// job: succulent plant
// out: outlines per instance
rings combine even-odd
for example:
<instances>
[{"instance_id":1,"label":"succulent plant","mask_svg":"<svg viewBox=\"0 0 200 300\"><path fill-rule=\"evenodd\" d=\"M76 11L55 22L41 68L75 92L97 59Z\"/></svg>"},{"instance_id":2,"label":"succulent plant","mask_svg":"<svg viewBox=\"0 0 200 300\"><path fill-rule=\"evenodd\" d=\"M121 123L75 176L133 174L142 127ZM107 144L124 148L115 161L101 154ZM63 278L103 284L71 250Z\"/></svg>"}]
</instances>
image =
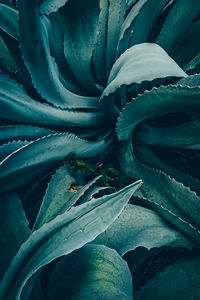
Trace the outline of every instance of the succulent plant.
<instances>
[{"instance_id":1,"label":"succulent plant","mask_svg":"<svg viewBox=\"0 0 200 300\"><path fill-rule=\"evenodd\" d=\"M199 294L200 236L200 188L199 158L200 132L200 42L198 38L200 30L200 2L196 0L51 0L19 1L0 0L0 165L1 227L0 231L1 269L0 299L102 299L197 299ZM104 185L100 176L92 179L77 171L84 168L93 170L112 157L119 162L120 170L111 165L100 173L107 176L107 172L120 179L122 175L131 177L132 181L142 179L143 185L140 180L119 190ZM70 167L76 159L76 172L72 172Z\"/></svg>"}]
</instances>

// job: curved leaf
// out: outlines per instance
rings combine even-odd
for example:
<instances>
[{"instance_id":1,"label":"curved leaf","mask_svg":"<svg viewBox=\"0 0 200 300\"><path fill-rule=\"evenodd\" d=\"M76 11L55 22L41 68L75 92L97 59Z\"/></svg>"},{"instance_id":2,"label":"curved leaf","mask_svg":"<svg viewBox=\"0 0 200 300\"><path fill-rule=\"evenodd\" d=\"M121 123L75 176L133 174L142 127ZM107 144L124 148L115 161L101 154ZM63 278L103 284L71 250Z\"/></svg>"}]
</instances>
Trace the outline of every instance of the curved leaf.
<instances>
[{"instance_id":1,"label":"curved leaf","mask_svg":"<svg viewBox=\"0 0 200 300\"><path fill-rule=\"evenodd\" d=\"M200 283L199 276L197 276L198 271L200 266L200 259L198 255L197 257L193 257L182 259L166 268L163 272L157 273L155 277L144 285L140 291L135 294L135 299L139 300L144 300L156 298L157 299L163 299L163 295L165 300L172 299L181 299L185 300L190 299L198 299L200 291Z\"/></svg>"},{"instance_id":2,"label":"curved leaf","mask_svg":"<svg viewBox=\"0 0 200 300\"><path fill-rule=\"evenodd\" d=\"M55 131L50 129L42 128L34 126L13 125L12 125L8 126L1 126L0 129L0 144L15 140L26 140L28 141L39 138L40 137L45 136L51 133L55 133Z\"/></svg>"},{"instance_id":3,"label":"curved leaf","mask_svg":"<svg viewBox=\"0 0 200 300\"><path fill-rule=\"evenodd\" d=\"M91 97L81 96L73 93L64 87L59 78L59 71L55 62L50 53L50 48L48 34L48 20L44 15L40 16L38 8L39 0L28 3L24 0L18 0L19 14L19 19L20 45L22 56L31 76L34 86L44 99L57 106L64 108L97 108L97 97Z\"/></svg>"},{"instance_id":4,"label":"curved leaf","mask_svg":"<svg viewBox=\"0 0 200 300\"><path fill-rule=\"evenodd\" d=\"M167 17L160 33L156 41L160 46L170 53L171 48L177 37L182 34L185 30L192 22L198 15L200 11L200 5L199 1L193 0L187 1L189 0L177 0L174 5L170 11Z\"/></svg>"},{"instance_id":5,"label":"curved leaf","mask_svg":"<svg viewBox=\"0 0 200 300\"><path fill-rule=\"evenodd\" d=\"M61 166L52 177L49 183L38 214L36 221L34 225L33 230L39 229L43 224L49 222L55 218L56 216L61 214L68 210L74 203L73 199L74 194L69 189L71 185L76 183L75 179L69 171L67 166Z\"/></svg>"},{"instance_id":6,"label":"curved leaf","mask_svg":"<svg viewBox=\"0 0 200 300\"><path fill-rule=\"evenodd\" d=\"M53 127L62 127L66 128L67 126L80 127L97 127L101 124L102 128L103 114L97 111L83 111L63 110L49 105L45 103L41 103L36 101L29 97L22 86L20 85L13 79L4 74L0 73L0 96L1 100L0 105L0 116L2 119L12 121L34 125L39 125Z\"/></svg>"},{"instance_id":7,"label":"curved leaf","mask_svg":"<svg viewBox=\"0 0 200 300\"><path fill-rule=\"evenodd\" d=\"M133 151L131 139L121 145L121 152L120 156L121 166L124 172L130 176L136 178L143 178L144 183L139 192L135 193L140 199L150 207L151 207L182 232L183 232L193 240L195 244L200 244L200 232L199 215L200 211L199 198L196 194L187 187L177 181L159 170L151 168L147 166L137 159Z\"/></svg>"},{"instance_id":8,"label":"curved leaf","mask_svg":"<svg viewBox=\"0 0 200 300\"><path fill-rule=\"evenodd\" d=\"M74 154L78 157L88 157L95 156L103 152L107 147L110 143L109 141L107 145L104 140L96 142L90 142L82 140L71 134L63 133L58 134L53 134L31 142L29 144L19 148L17 152L14 152L3 160L0 164L0 191L4 191L18 187L27 183L31 181L36 178L39 174L42 175L42 173L46 172L53 167L53 163L67 158Z\"/></svg>"},{"instance_id":9,"label":"curved leaf","mask_svg":"<svg viewBox=\"0 0 200 300\"><path fill-rule=\"evenodd\" d=\"M111 69L116 57L117 53L117 46L118 44L121 27L122 24L125 18L126 6L126 0L117 0L119 1L113 0L109 0L108 3L107 27L106 46L106 63L107 75L109 75Z\"/></svg>"},{"instance_id":10,"label":"curved leaf","mask_svg":"<svg viewBox=\"0 0 200 300\"><path fill-rule=\"evenodd\" d=\"M187 77L187 75L167 54L162 48L155 44L147 43L137 45L129 49L123 53L113 66L108 80L108 84L101 96L100 100L104 110L110 118L110 107L114 99L113 95L118 89L124 85L129 86L133 84L140 84L146 81L152 81L156 79L160 79L170 77Z\"/></svg>"},{"instance_id":11,"label":"curved leaf","mask_svg":"<svg viewBox=\"0 0 200 300\"><path fill-rule=\"evenodd\" d=\"M164 127L155 127L148 124L141 123L138 127L136 132L134 133L134 137L141 141L154 146L168 147L179 148L184 148L187 146L195 144L200 142L200 138L199 133L200 127L196 125L194 121L190 121L183 123L172 126Z\"/></svg>"},{"instance_id":12,"label":"curved leaf","mask_svg":"<svg viewBox=\"0 0 200 300\"><path fill-rule=\"evenodd\" d=\"M22 243L29 237L31 232L28 226L28 222L26 218L25 213L20 200L16 193L7 193L5 194L1 194L0 209L0 268L0 279L2 279L4 273L7 269L13 258L19 249Z\"/></svg>"},{"instance_id":13,"label":"curved leaf","mask_svg":"<svg viewBox=\"0 0 200 300\"><path fill-rule=\"evenodd\" d=\"M191 248L195 245L185 237L178 232L169 227L161 217L153 211L143 207L135 205L128 204L123 211L119 217L108 229L96 238L93 242L95 244L102 244L108 247L115 249L121 256L125 255L128 251L136 249L138 247L144 247L150 249L157 247L167 246L174 247L186 247Z\"/></svg>"},{"instance_id":14,"label":"curved leaf","mask_svg":"<svg viewBox=\"0 0 200 300\"><path fill-rule=\"evenodd\" d=\"M90 300L95 299L105 299L109 300L118 299L129 300L133 299L132 290L132 278L126 262L114 250L101 245L87 245L82 248L74 252L61 260L57 265L50 279L50 286L48 292L49 300L58 299L63 299L66 295L70 299L86 299Z\"/></svg>"},{"instance_id":15,"label":"curved leaf","mask_svg":"<svg viewBox=\"0 0 200 300\"><path fill-rule=\"evenodd\" d=\"M82 90L90 95L98 94L98 90L95 84L95 79L92 73L91 64L92 57L94 46L96 41L96 37L98 25L99 13L99 1L90 0L86 0L82 2L78 0L70 1L65 7L60 10L60 14L62 18L63 33L64 41L64 54L67 62L74 77L77 81Z\"/></svg>"},{"instance_id":16,"label":"curved leaf","mask_svg":"<svg viewBox=\"0 0 200 300\"><path fill-rule=\"evenodd\" d=\"M17 24L18 17L18 11L10 7L0 3L0 29L4 31L12 37L16 39L17 41L18 37L18 22Z\"/></svg>"},{"instance_id":17,"label":"curved leaf","mask_svg":"<svg viewBox=\"0 0 200 300\"><path fill-rule=\"evenodd\" d=\"M48 15L54 12L58 11L58 9L65 5L69 0L41 0L40 3L40 7L39 9L41 14L45 14Z\"/></svg>"},{"instance_id":18,"label":"curved leaf","mask_svg":"<svg viewBox=\"0 0 200 300\"><path fill-rule=\"evenodd\" d=\"M117 133L119 140L127 140L130 136L137 124L144 120L161 116L171 113L178 112L198 112L200 108L199 105L199 87L190 88L186 86L175 86L169 85L165 87L163 86L158 88L154 88L150 91L147 91L143 94L132 100L124 109L118 119L117 128Z\"/></svg>"},{"instance_id":19,"label":"curved leaf","mask_svg":"<svg viewBox=\"0 0 200 300\"><path fill-rule=\"evenodd\" d=\"M79 206L75 207L63 214L58 216L52 221L43 225L40 229L36 230L22 246L13 260L0 285L0 297L3 299L15 300L19 299L24 286L30 277L36 273L43 266L57 258L70 253L75 250L80 248L85 244L92 240L99 234L105 230L117 217L121 212L137 188L141 185L141 181L137 181L129 186L113 194L90 200L90 201Z\"/></svg>"}]
</instances>

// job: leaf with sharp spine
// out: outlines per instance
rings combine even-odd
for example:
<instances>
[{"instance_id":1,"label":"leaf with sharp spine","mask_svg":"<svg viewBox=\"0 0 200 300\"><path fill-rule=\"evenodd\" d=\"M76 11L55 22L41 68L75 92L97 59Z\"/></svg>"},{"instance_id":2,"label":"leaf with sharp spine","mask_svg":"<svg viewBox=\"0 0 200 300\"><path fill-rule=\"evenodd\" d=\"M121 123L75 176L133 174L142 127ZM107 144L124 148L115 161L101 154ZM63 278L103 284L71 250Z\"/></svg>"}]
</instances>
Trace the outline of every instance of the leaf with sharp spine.
<instances>
[{"instance_id":1,"label":"leaf with sharp spine","mask_svg":"<svg viewBox=\"0 0 200 300\"><path fill-rule=\"evenodd\" d=\"M0 144L3 144L7 142L20 139L21 140L26 140L28 141L39 138L40 137L45 136L51 133L55 133L55 131L50 129L43 128L34 126L12 125L8 126L1 126L0 129Z\"/></svg>"},{"instance_id":2,"label":"leaf with sharp spine","mask_svg":"<svg viewBox=\"0 0 200 300\"><path fill-rule=\"evenodd\" d=\"M156 41L159 45L163 47L169 54L171 49L171 48L176 40L177 37L184 32L184 31L192 22L198 15L200 11L200 2L195 0L178 0L174 5L170 11L167 17L159 35Z\"/></svg>"},{"instance_id":3,"label":"leaf with sharp spine","mask_svg":"<svg viewBox=\"0 0 200 300\"><path fill-rule=\"evenodd\" d=\"M106 144L104 140L96 142L91 142L77 138L75 135L64 133L58 134L53 134L31 142L23 147L19 148L17 152L14 152L6 158L4 160L0 165L0 190L3 191L10 190L25 184L37 178L38 175L48 171L48 170L52 168L56 161L57 162L63 160L69 157L74 154L78 157L88 157L95 156L101 153L111 144L109 140Z\"/></svg>"},{"instance_id":4,"label":"leaf with sharp spine","mask_svg":"<svg viewBox=\"0 0 200 300\"><path fill-rule=\"evenodd\" d=\"M145 44L140 44L126 50L114 64L111 71L108 79L108 83L101 96L100 101L103 109L110 118L110 106L113 106L114 97L114 93L123 86L129 86L135 84L140 84L146 81L150 82L156 79L163 79L169 77L187 77L187 75L168 55L161 47L155 44L147 43L143 43Z\"/></svg>"},{"instance_id":5,"label":"leaf with sharp spine","mask_svg":"<svg viewBox=\"0 0 200 300\"><path fill-rule=\"evenodd\" d=\"M102 129L103 118L103 114L98 111L83 111L63 110L49 105L45 103L41 103L29 97L22 86L20 85L13 79L7 75L0 73L0 96L1 100L0 105L0 117L5 120L13 121L30 125L44 126L49 127L64 127L66 130L66 127L99 127L99 124Z\"/></svg>"},{"instance_id":6,"label":"leaf with sharp spine","mask_svg":"<svg viewBox=\"0 0 200 300\"><path fill-rule=\"evenodd\" d=\"M115 193L95 199L73 208L65 213L56 217L53 221L45 224L39 229L32 233L30 237L22 246L13 260L0 285L0 297L9 300L19 299L24 286L29 278L43 266L49 263L53 260L57 258L70 253L75 250L80 248L85 244L92 240L99 234L105 230L115 220L129 200L132 195L141 184L141 180L136 182Z\"/></svg>"},{"instance_id":7,"label":"leaf with sharp spine","mask_svg":"<svg viewBox=\"0 0 200 300\"><path fill-rule=\"evenodd\" d=\"M74 203L73 199L74 194L68 190L71 185L76 183L75 176L74 178L66 166L61 166L52 177L49 183L38 214L36 221L34 225L33 230L39 229L43 224L49 222L54 219L57 215L61 214L68 210Z\"/></svg>"},{"instance_id":8,"label":"leaf with sharp spine","mask_svg":"<svg viewBox=\"0 0 200 300\"><path fill-rule=\"evenodd\" d=\"M199 215L200 211L199 198L196 193L192 191L181 183L159 170L151 168L147 166L137 159L133 151L131 139L121 145L120 159L122 168L125 173L135 178L143 178L144 183L139 192L136 192L136 196L140 198L146 203L177 228L183 232L193 240L195 244L200 244L200 232Z\"/></svg>"},{"instance_id":9,"label":"leaf with sharp spine","mask_svg":"<svg viewBox=\"0 0 200 300\"><path fill-rule=\"evenodd\" d=\"M95 244L102 244L108 247L115 249L122 256L129 251L136 249L138 247L144 247L148 249L165 246L176 247L180 247L193 248L194 244L188 239L183 235L173 229L169 227L161 217L153 211L143 207L135 205L128 204L120 215L107 230L97 237L93 242Z\"/></svg>"},{"instance_id":10,"label":"leaf with sharp spine","mask_svg":"<svg viewBox=\"0 0 200 300\"><path fill-rule=\"evenodd\" d=\"M20 36L19 41L23 59L30 73L34 85L40 95L49 102L59 107L66 108L97 108L97 102L98 98L78 95L73 93L64 87L59 78L59 71L55 62L55 61L51 55L50 50L48 32L48 20L44 15L40 15L38 7L39 0L29 3L25 0L18 0L19 14L19 30ZM28 22L31 18L32 22Z\"/></svg>"},{"instance_id":11,"label":"leaf with sharp spine","mask_svg":"<svg viewBox=\"0 0 200 300\"><path fill-rule=\"evenodd\" d=\"M165 87L163 86L158 88L154 88L150 91L147 91L143 94L132 100L124 109L121 113L118 119L117 128L117 134L119 140L127 140L130 136L137 125L144 120L165 115L168 114L178 112L197 112L200 110L199 103L199 94L200 88L198 87L190 88L186 86L175 86L169 85Z\"/></svg>"}]
</instances>

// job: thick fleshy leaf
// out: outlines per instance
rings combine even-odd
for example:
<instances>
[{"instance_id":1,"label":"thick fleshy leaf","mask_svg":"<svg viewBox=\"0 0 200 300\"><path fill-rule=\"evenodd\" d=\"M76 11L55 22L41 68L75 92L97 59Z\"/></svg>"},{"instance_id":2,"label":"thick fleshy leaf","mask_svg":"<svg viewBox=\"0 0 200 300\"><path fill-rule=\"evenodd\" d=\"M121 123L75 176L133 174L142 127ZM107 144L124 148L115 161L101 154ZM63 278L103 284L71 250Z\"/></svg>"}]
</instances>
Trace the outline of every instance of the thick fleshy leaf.
<instances>
[{"instance_id":1,"label":"thick fleshy leaf","mask_svg":"<svg viewBox=\"0 0 200 300\"><path fill-rule=\"evenodd\" d=\"M68 299L86 299L90 300L99 299L105 299L109 300L118 299L129 300L133 299L132 290L132 278L126 262L118 255L116 251L107 247L100 245L87 245L82 248L74 252L61 260L57 265L50 279L50 286L48 291L49 295L48 300L59 299L64 299L67 294Z\"/></svg>"},{"instance_id":2,"label":"thick fleshy leaf","mask_svg":"<svg viewBox=\"0 0 200 300\"><path fill-rule=\"evenodd\" d=\"M138 247L144 247L148 249L165 246L176 247L186 247L191 248L195 245L185 237L178 232L169 227L161 217L153 211L146 208L130 204L128 204L123 211L119 217L109 228L95 239L93 243L98 244L102 244L114 249L122 256L127 252L135 249Z\"/></svg>"},{"instance_id":3,"label":"thick fleshy leaf","mask_svg":"<svg viewBox=\"0 0 200 300\"><path fill-rule=\"evenodd\" d=\"M145 5L148 1L149 0L141 0L137 1L131 1L137 3L133 3L134 5L131 9L129 13L127 15L121 27L120 34L120 36L118 46L118 56L122 54L125 50L129 48L129 45L130 39L133 33L133 29L134 27L135 21L140 13L140 12Z\"/></svg>"},{"instance_id":4,"label":"thick fleshy leaf","mask_svg":"<svg viewBox=\"0 0 200 300\"><path fill-rule=\"evenodd\" d=\"M198 35L200 31L200 21L198 21L191 24L190 25L186 31L177 38L170 52L171 57L182 67L186 65L198 55L200 51L200 43L199 39L196 38Z\"/></svg>"},{"instance_id":5,"label":"thick fleshy leaf","mask_svg":"<svg viewBox=\"0 0 200 300\"><path fill-rule=\"evenodd\" d=\"M0 162L2 161L13 152L22 147L28 144L30 142L26 141L23 141L19 140L17 141L9 142L9 143L1 145L0 148Z\"/></svg>"},{"instance_id":6,"label":"thick fleshy leaf","mask_svg":"<svg viewBox=\"0 0 200 300\"><path fill-rule=\"evenodd\" d=\"M41 0L40 3L40 13L43 14L49 15L50 14L54 12L58 11L58 9L65 5L69 0Z\"/></svg>"},{"instance_id":7,"label":"thick fleshy leaf","mask_svg":"<svg viewBox=\"0 0 200 300\"><path fill-rule=\"evenodd\" d=\"M151 168L139 161L133 151L132 141L130 140L121 144L121 155L120 159L122 168L125 173L135 178L143 178L144 183L140 190L140 191L135 194L147 205L152 208L177 228L191 238L196 244L200 244L200 225L199 221L200 205L199 198L196 193L192 191L181 183L159 170Z\"/></svg>"},{"instance_id":8,"label":"thick fleshy leaf","mask_svg":"<svg viewBox=\"0 0 200 300\"><path fill-rule=\"evenodd\" d=\"M101 124L102 128L103 115L97 111L83 111L63 110L49 105L45 103L40 103L29 97L22 86L18 84L15 80L4 74L0 73L0 96L1 100L0 105L0 116L2 119L22 123L40 126L57 127L62 127L66 128L67 126L80 127L97 127Z\"/></svg>"},{"instance_id":9,"label":"thick fleshy leaf","mask_svg":"<svg viewBox=\"0 0 200 300\"><path fill-rule=\"evenodd\" d=\"M13 125L12 125L8 126L1 126L0 129L0 144L15 140L26 140L28 141L36 139L40 137L48 135L51 133L55 133L55 131L53 130L48 129L34 126Z\"/></svg>"},{"instance_id":10,"label":"thick fleshy leaf","mask_svg":"<svg viewBox=\"0 0 200 300\"><path fill-rule=\"evenodd\" d=\"M67 62L73 75L77 81L82 90L90 95L94 95L98 93L95 83L95 79L92 73L91 65L91 61L94 47L96 40L97 29L98 25L99 13L99 5L98 1L90 0L86 0L82 2L78 0L69 1L65 7L60 10L60 14L62 17L63 32L64 40L64 54Z\"/></svg>"},{"instance_id":11,"label":"thick fleshy leaf","mask_svg":"<svg viewBox=\"0 0 200 300\"><path fill-rule=\"evenodd\" d=\"M137 91L137 85L147 81L150 82L157 79L163 79L169 77L187 77L187 75L167 54L162 48L155 44L147 43L138 45L134 46L123 53L113 66L109 77L107 86L103 92L100 100L104 111L108 114L109 118L112 110L113 103L115 99L113 95L116 91L124 85L129 86L134 84Z\"/></svg>"},{"instance_id":12,"label":"thick fleshy leaf","mask_svg":"<svg viewBox=\"0 0 200 300\"><path fill-rule=\"evenodd\" d=\"M148 0L144 5L140 11L136 19L135 20L132 35L130 36L129 47L130 47L137 44L146 42L148 40L148 36L152 28L154 23L160 12L165 5L168 1L169 0L162 0L158 2L157 0ZM139 3L134 6L137 7L135 6L140 4Z\"/></svg>"},{"instance_id":13,"label":"thick fleshy leaf","mask_svg":"<svg viewBox=\"0 0 200 300\"><path fill-rule=\"evenodd\" d=\"M49 22L45 15L40 15L38 8L39 0L29 3L23 0L18 0L19 14L19 28L20 36L19 40L23 59L30 73L34 86L44 99L57 106L64 108L97 108L97 97L91 97L81 96L73 93L64 87L59 78L59 71L55 62L55 61L51 55L49 42L48 31Z\"/></svg>"},{"instance_id":14,"label":"thick fleshy leaf","mask_svg":"<svg viewBox=\"0 0 200 300\"><path fill-rule=\"evenodd\" d=\"M109 0L100 0L99 3L100 10L99 17L99 24L97 30L96 42L94 47L92 59L92 66L97 82L103 86L106 85L107 80L106 61L106 37L107 25L108 5Z\"/></svg>"},{"instance_id":15,"label":"thick fleshy leaf","mask_svg":"<svg viewBox=\"0 0 200 300\"><path fill-rule=\"evenodd\" d=\"M30 142L29 144L19 148L17 152L14 152L2 161L0 165L0 191L5 191L10 190L25 184L37 178L37 176L43 174L52 168L54 163L65 159L71 157L72 154L74 154L78 157L88 157L95 156L101 153L106 149L110 142L107 143L103 140L96 142L91 142L84 140L82 140L71 134L63 133L58 134L53 134L39 139L35 141Z\"/></svg>"},{"instance_id":16,"label":"thick fleshy leaf","mask_svg":"<svg viewBox=\"0 0 200 300\"><path fill-rule=\"evenodd\" d=\"M200 86L200 74L197 74L189 76L187 78L183 78L177 83L184 86L195 87Z\"/></svg>"},{"instance_id":17,"label":"thick fleshy leaf","mask_svg":"<svg viewBox=\"0 0 200 300\"><path fill-rule=\"evenodd\" d=\"M4 31L12 37L16 39L17 41L18 37L18 25L17 21L18 17L18 12L14 9L10 8L10 7L3 4L0 4L0 29Z\"/></svg>"},{"instance_id":18,"label":"thick fleshy leaf","mask_svg":"<svg viewBox=\"0 0 200 300\"><path fill-rule=\"evenodd\" d=\"M165 269L161 272L157 273L155 277L149 281L147 281L140 291L136 292L135 299L139 300L156 299L163 299L167 300L174 299L181 299L185 300L190 299L198 299L200 292L200 280L198 275L200 264L200 256L192 257L182 259L171 265Z\"/></svg>"},{"instance_id":19,"label":"thick fleshy leaf","mask_svg":"<svg viewBox=\"0 0 200 300\"><path fill-rule=\"evenodd\" d=\"M130 136L136 126L142 121L148 119L162 116L167 114L179 112L196 112L200 111L199 100L199 94L200 88L198 87L191 88L186 86L173 86L169 85L165 87L163 86L158 88L154 88L150 91L147 91L143 94L132 100L125 108L122 112L118 120L117 128L117 132L119 140L127 140Z\"/></svg>"},{"instance_id":20,"label":"thick fleshy leaf","mask_svg":"<svg viewBox=\"0 0 200 300\"><path fill-rule=\"evenodd\" d=\"M126 0L117 0L119 1L113 0L109 0L108 3L107 29L106 46L106 61L107 75L109 75L111 69L114 62L116 58L117 52L117 46L118 44L121 27L122 24L125 18L126 6Z\"/></svg>"},{"instance_id":21,"label":"thick fleshy leaf","mask_svg":"<svg viewBox=\"0 0 200 300\"><path fill-rule=\"evenodd\" d=\"M80 248L85 244L92 240L98 235L107 229L110 224L117 218L132 195L141 184L141 180L136 182L115 193L91 200L88 202L73 208L65 213L56 217L53 221L45 224L39 229L33 232L29 239L23 244L13 260L0 285L0 297L3 299L15 300L19 299L24 286L30 277L36 273L43 266L57 258L70 253L75 250Z\"/></svg>"},{"instance_id":22,"label":"thick fleshy leaf","mask_svg":"<svg viewBox=\"0 0 200 300\"><path fill-rule=\"evenodd\" d=\"M194 121L187 121L189 122L182 123L177 125L165 127L157 127L142 123L138 126L137 130L134 135L137 139L150 145L164 147L183 148L190 145L196 144L200 142L200 138L199 134L200 128Z\"/></svg>"},{"instance_id":23,"label":"thick fleshy leaf","mask_svg":"<svg viewBox=\"0 0 200 300\"><path fill-rule=\"evenodd\" d=\"M4 273L7 269L13 258L19 249L21 245L29 236L31 232L28 226L28 222L26 218L25 213L20 200L16 193L7 193L1 194L0 201L0 258L0 279L2 279Z\"/></svg>"},{"instance_id":24,"label":"thick fleshy leaf","mask_svg":"<svg viewBox=\"0 0 200 300\"><path fill-rule=\"evenodd\" d=\"M184 68L185 72L186 70L188 74L192 74L194 75L198 73L200 73L200 53L196 55Z\"/></svg>"},{"instance_id":25,"label":"thick fleshy leaf","mask_svg":"<svg viewBox=\"0 0 200 300\"><path fill-rule=\"evenodd\" d=\"M174 5L167 16L167 17L160 33L157 39L156 43L157 43L162 47L169 53L173 44L178 36L181 35L198 15L200 11L200 2L195 0L178 0Z\"/></svg>"},{"instance_id":26,"label":"thick fleshy leaf","mask_svg":"<svg viewBox=\"0 0 200 300\"><path fill-rule=\"evenodd\" d=\"M76 180L68 170L67 166L63 166L56 171L56 173L52 177L50 183L49 183L39 212L33 229L35 230L41 227L45 223L49 222L54 219L57 215L61 214L68 210L74 203L73 199L74 194L70 191L70 187L72 184L76 184Z\"/></svg>"}]
</instances>

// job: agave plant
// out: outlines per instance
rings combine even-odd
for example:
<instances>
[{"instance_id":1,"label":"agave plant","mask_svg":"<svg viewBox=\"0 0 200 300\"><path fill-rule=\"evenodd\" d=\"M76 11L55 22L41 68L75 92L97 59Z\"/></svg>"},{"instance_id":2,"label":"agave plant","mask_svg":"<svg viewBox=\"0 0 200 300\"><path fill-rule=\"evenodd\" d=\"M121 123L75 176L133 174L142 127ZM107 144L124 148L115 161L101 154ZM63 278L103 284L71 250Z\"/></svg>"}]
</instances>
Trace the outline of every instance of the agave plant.
<instances>
[{"instance_id":1,"label":"agave plant","mask_svg":"<svg viewBox=\"0 0 200 300\"><path fill-rule=\"evenodd\" d=\"M0 161L1 229L0 233L1 247L1 270L0 299L74 299L171 299L197 299L200 291L198 273L200 262L198 247L200 243L200 224L199 220L200 206L199 171L198 167L200 138L200 41L198 37L200 30L200 2L196 0L55 0L17 1L1 0L0 9L0 98ZM71 173L68 162L73 157L95 163L107 159L109 153L119 161L121 170L134 180L142 179L143 185L138 181L118 191L104 186L98 176L87 184L80 173ZM75 193L69 188L73 184L83 187Z\"/></svg>"}]
</instances>

